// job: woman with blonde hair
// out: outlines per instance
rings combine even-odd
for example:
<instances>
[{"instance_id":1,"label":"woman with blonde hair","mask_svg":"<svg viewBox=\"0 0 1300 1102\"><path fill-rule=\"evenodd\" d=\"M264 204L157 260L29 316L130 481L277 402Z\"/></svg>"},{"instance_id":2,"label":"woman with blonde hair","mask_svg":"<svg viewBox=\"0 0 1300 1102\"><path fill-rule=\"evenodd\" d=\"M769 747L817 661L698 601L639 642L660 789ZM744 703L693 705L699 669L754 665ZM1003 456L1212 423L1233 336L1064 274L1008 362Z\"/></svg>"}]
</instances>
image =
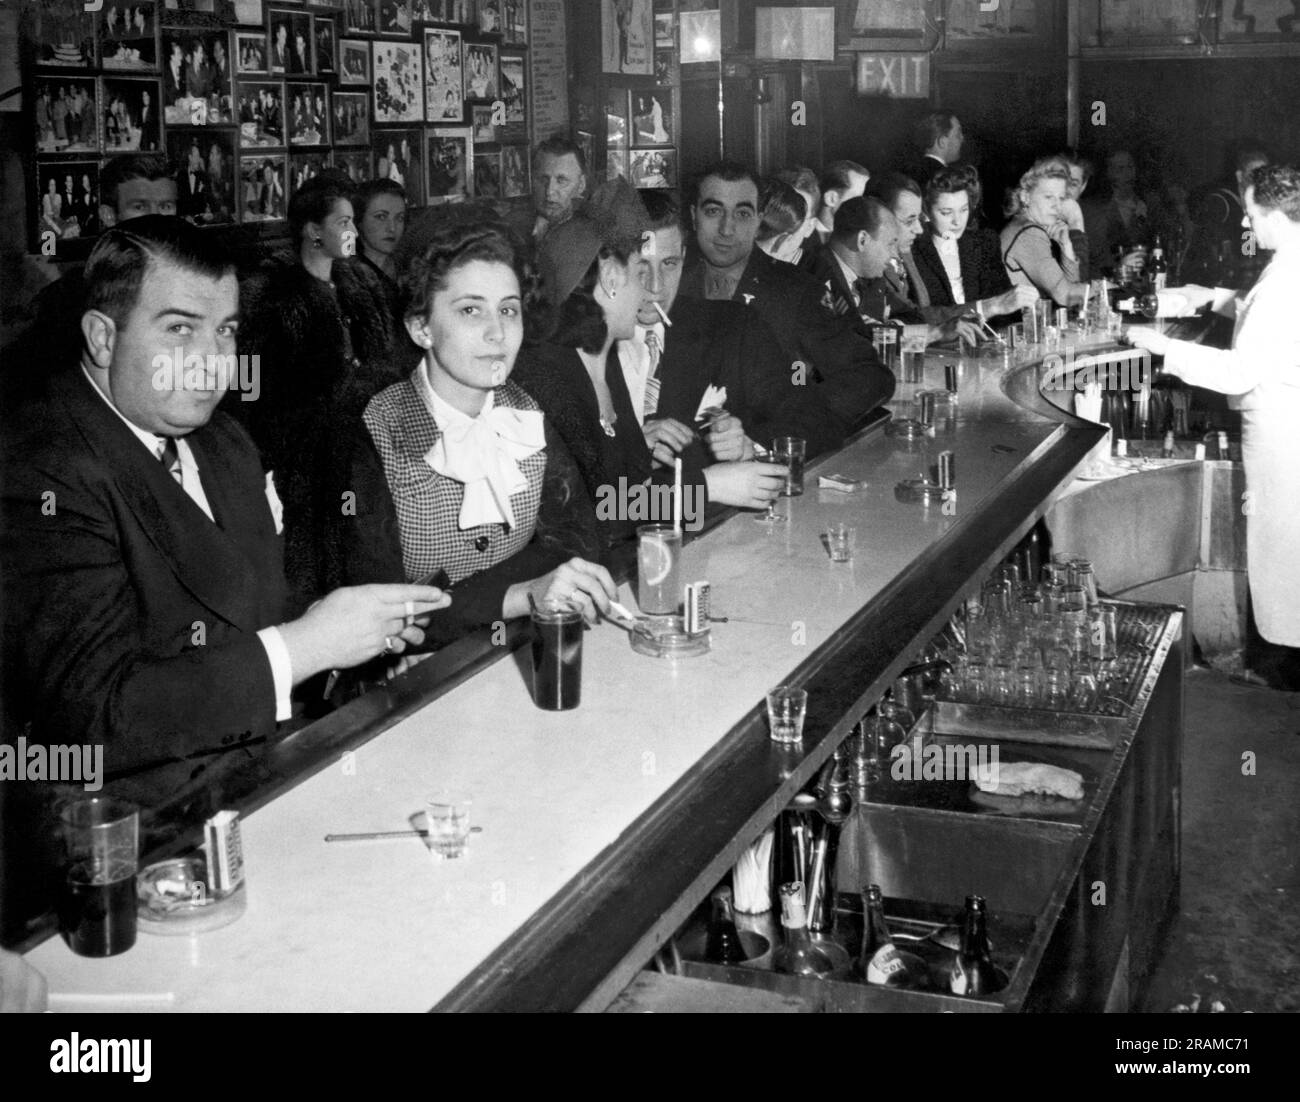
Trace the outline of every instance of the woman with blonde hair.
<instances>
[{"instance_id":1,"label":"woman with blonde hair","mask_svg":"<svg viewBox=\"0 0 1300 1102\"><path fill-rule=\"evenodd\" d=\"M1009 193L1007 211L1011 218L1001 233L1001 256L1012 284L1034 286L1040 294L1053 300L1061 307L1082 303L1087 285L1082 281L1079 260L1070 237L1070 225L1061 216L1061 203L1066 198L1069 181L1068 166L1058 157L1040 158L1020 179L1018 187Z\"/></svg>"}]
</instances>

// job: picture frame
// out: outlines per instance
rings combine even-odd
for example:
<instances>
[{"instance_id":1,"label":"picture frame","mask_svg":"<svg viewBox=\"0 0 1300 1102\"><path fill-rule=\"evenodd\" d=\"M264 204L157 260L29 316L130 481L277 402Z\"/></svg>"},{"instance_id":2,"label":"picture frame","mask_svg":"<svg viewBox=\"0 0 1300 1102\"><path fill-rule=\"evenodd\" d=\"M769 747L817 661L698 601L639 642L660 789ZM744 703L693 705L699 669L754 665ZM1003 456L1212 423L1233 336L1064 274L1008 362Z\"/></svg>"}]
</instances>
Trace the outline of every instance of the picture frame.
<instances>
[{"instance_id":1,"label":"picture frame","mask_svg":"<svg viewBox=\"0 0 1300 1102\"><path fill-rule=\"evenodd\" d=\"M267 44L267 35L263 32L255 32L235 31L236 74L241 76L246 75L269 75L269 66Z\"/></svg>"},{"instance_id":2,"label":"picture frame","mask_svg":"<svg viewBox=\"0 0 1300 1102\"><path fill-rule=\"evenodd\" d=\"M501 52L499 59L499 98L505 106L505 123L498 136L499 141L511 141L527 140L528 134L527 87L527 65L525 55Z\"/></svg>"},{"instance_id":3,"label":"picture frame","mask_svg":"<svg viewBox=\"0 0 1300 1102\"><path fill-rule=\"evenodd\" d=\"M675 63L675 53L671 50L655 50L654 77L657 85L668 85L673 83L673 70Z\"/></svg>"},{"instance_id":4,"label":"picture frame","mask_svg":"<svg viewBox=\"0 0 1300 1102\"><path fill-rule=\"evenodd\" d=\"M161 39L165 59L162 72L163 118L165 125L222 125L234 122L233 110L231 60L228 53L229 32L186 28L164 28Z\"/></svg>"},{"instance_id":5,"label":"picture frame","mask_svg":"<svg viewBox=\"0 0 1300 1102\"><path fill-rule=\"evenodd\" d=\"M33 14L31 32L36 54L36 63L40 66L77 69L88 69L95 66L97 57L96 21L80 0L57 0L52 2L30 6Z\"/></svg>"},{"instance_id":6,"label":"picture frame","mask_svg":"<svg viewBox=\"0 0 1300 1102\"><path fill-rule=\"evenodd\" d=\"M242 26L265 27L266 23L265 0L233 0L234 14L234 21Z\"/></svg>"},{"instance_id":7,"label":"picture frame","mask_svg":"<svg viewBox=\"0 0 1300 1102\"><path fill-rule=\"evenodd\" d=\"M404 187L410 204L418 206L424 193L425 183L423 128L379 129L373 127L371 146L374 156L373 179L390 179Z\"/></svg>"},{"instance_id":8,"label":"picture frame","mask_svg":"<svg viewBox=\"0 0 1300 1102\"><path fill-rule=\"evenodd\" d=\"M376 33L376 11L372 0L343 0L343 25L345 33L352 34L363 34L372 35Z\"/></svg>"},{"instance_id":9,"label":"picture frame","mask_svg":"<svg viewBox=\"0 0 1300 1102\"><path fill-rule=\"evenodd\" d=\"M655 88L651 89L634 89L629 92L632 124L632 144L636 147L658 147L675 145L675 130L672 109L673 89Z\"/></svg>"},{"instance_id":10,"label":"picture frame","mask_svg":"<svg viewBox=\"0 0 1300 1102\"><path fill-rule=\"evenodd\" d=\"M313 31L315 47L316 74L322 76L333 76L337 74L336 21L332 16L313 16Z\"/></svg>"},{"instance_id":11,"label":"picture frame","mask_svg":"<svg viewBox=\"0 0 1300 1102\"><path fill-rule=\"evenodd\" d=\"M364 146L368 148L370 144L369 98L366 92L333 91L332 96L332 126L333 144L337 147Z\"/></svg>"},{"instance_id":12,"label":"picture frame","mask_svg":"<svg viewBox=\"0 0 1300 1102\"><path fill-rule=\"evenodd\" d=\"M42 73L36 75L34 91L35 150L39 154L67 154L98 155L101 149L100 126L100 99L96 79L92 76L75 76L70 73Z\"/></svg>"},{"instance_id":13,"label":"picture frame","mask_svg":"<svg viewBox=\"0 0 1300 1102\"><path fill-rule=\"evenodd\" d=\"M608 148L606 152L606 180L612 180L618 177L629 179L628 150L622 149Z\"/></svg>"},{"instance_id":14,"label":"picture frame","mask_svg":"<svg viewBox=\"0 0 1300 1102\"><path fill-rule=\"evenodd\" d=\"M291 152L289 156L287 189L290 197L309 180L319 175L328 168L332 167L330 151L326 149L307 152Z\"/></svg>"},{"instance_id":15,"label":"picture frame","mask_svg":"<svg viewBox=\"0 0 1300 1102\"><path fill-rule=\"evenodd\" d=\"M314 57L313 15L305 11L281 8L270 8L268 14L268 57L271 74L290 77L314 75L316 71Z\"/></svg>"},{"instance_id":16,"label":"picture frame","mask_svg":"<svg viewBox=\"0 0 1300 1102\"><path fill-rule=\"evenodd\" d=\"M376 17L376 34L386 37L411 38L413 31L412 6L411 0L374 0Z\"/></svg>"},{"instance_id":17,"label":"picture frame","mask_svg":"<svg viewBox=\"0 0 1300 1102\"><path fill-rule=\"evenodd\" d=\"M241 223L267 222L283 220L287 213L287 155L283 153L259 153L252 155L240 155L238 190Z\"/></svg>"},{"instance_id":18,"label":"picture frame","mask_svg":"<svg viewBox=\"0 0 1300 1102\"><path fill-rule=\"evenodd\" d=\"M368 150L340 150L336 148L334 155L334 167L346 173L354 184L364 183L372 178L372 153Z\"/></svg>"},{"instance_id":19,"label":"picture frame","mask_svg":"<svg viewBox=\"0 0 1300 1102\"><path fill-rule=\"evenodd\" d=\"M166 148L169 159L176 166L177 214L197 225L229 224L236 219L236 157L233 130L207 128L168 129Z\"/></svg>"},{"instance_id":20,"label":"picture frame","mask_svg":"<svg viewBox=\"0 0 1300 1102\"><path fill-rule=\"evenodd\" d=\"M102 11L98 26L99 51L101 68L107 71L157 72L161 62L158 46L159 28L157 4L152 0L146 2L119 6L106 5Z\"/></svg>"},{"instance_id":21,"label":"picture frame","mask_svg":"<svg viewBox=\"0 0 1300 1102\"><path fill-rule=\"evenodd\" d=\"M502 165L501 170L502 198L509 199L528 195L531 190L531 163L529 147L525 144L503 146L501 150Z\"/></svg>"},{"instance_id":22,"label":"picture frame","mask_svg":"<svg viewBox=\"0 0 1300 1102\"><path fill-rule=\"evenodd\" d=\"M606 93L605 117L606 145L609 149L627 149L630 142L629 93L624 88L609 88Z\"/></svg>"},{"instance_id":23,"label":"picture frame","mask_svg":"<svg viewBox=\"0 0 1300 1102\"><path fill-rule=\"evenodd\" d=\"M528 43L528 0L502 0L503 42L508 45L525 47Z\"/></svg>"},{"instance_id":24,"label":"picture frame","mask_svg":"<svg viewBox=\"0 0 1300 1102\"><path fill-rule=\"evenodd\" d=\"M370 43L364 40L350 39L340 39L339 45L338 83L343 86L369 86L371 82L371 60Z\"/></svg>"},{"instance_id":25,"label":"picture frame","mask_svg":"<svg viewBox=\"0 0 1300 1102\"><path fill-rule=\"evenodd\" d=\"M161 150L161 86L157 77L106 76L100 82L101 149L105 157L124 152L149 152Z\"/></svg>"},{"instance_id":26,"label":"picture frame","mask_svg":"<svg viewBox=\"0 0 1300 1102\"><path fill-rule=\"evenodd\" d=\"M473 195L473 141L471 127L428 129L426 142L427 186L427 199L430 204L460 201Z\"/></svg>"},{"instance_id":27,"label":"picture frame","mask_svg":"<svg viewBox=\"0 0 1300 1102\"><path fill-rule=\"evenodd\" d=\"M497 142L497 129L493 122L493 118L495 113L493 105L485 104L471 106L471 122L472 134L475 146Z\"/></svg>"},{"instance_id":28,"label":"picture frame","mask_svg":"<svg viewBox=\"0 0 1300 1102\"><path fill-rule=\"evenodd\" d=\"M676 187L677 173L677 154L675 149L633 149L631 152L628 179L637 188L670 189Z\"/></svg>"},{"instance_id":29,"label":"picture frame","mask_svg":"<svg viewBox=\"0 0 1300 1102\"><path fill-rule=\"evenodd\" d=\"M35 239L39 251L46 255L55 255L62 243L97 234L102 229L99 211L99 161L94 159L58 160L37 159L36 168L38 198L33 208Z\"/></svg>"},{"instance_id":30,"label":"picture frame","mask_svg":"<svg viewBox=\"0 0 1300 1102\"><path fill-rule=\"evenodd\" d=\"M655 45L655 34L652 0L601 0L601 44L603 72L627 75L653 75L653 52Z\"/></svg>"},{"instance_id":31,"label":"picture frame","mask_svg":"<svg viewBox=\"0 0 1300 1102\"><path fill-rule=\"evenodd\" d=\"M242 81L237 84L238 118L241 154L246 149L282 149L286 146L284 111L285 95L283 81Z\"/></svg>"},{"instance_id":32,"label":"picture frame","mask_svg":"<svg viewBox=\"0 0 1300 1102\"><path fill-rule=\"evenodd\" d=\"M465 42L463 50L464 98L467 102L490 102L496 100L499 94L499 77L498 48L496 44L480 42Z\"/></svg>"},{"instance_id":33,"label":"picture frame","mask_svg":"<svg viewBox=\"0 0 1300 1102\"><path fill-rule=\"evenodd\" d=\"M462 39L461 32L454 30L429 28L423 34L425 69L425 119L430 122L461 122L465 116Z\"/></svg>"},{"instance_id":34,"label":"picture frame","mask_svg":"<svg viewBox=\"0 0 1300 1102\"><path fill-rule=\"evenodd\" d=\"M502 35L504 30L500 0L477 0L476 6L477 28L479 35Z\"/></svg>"},{"instance_id":35,"label":"picture frame","mask_svg":"<svg viewBox=\"0 0 1300 1102\"><path fill-rule=\"evenodd\" d=\"M473 194L478 198L501 198L501 152L497 150L481 150L475 149L473 164L474 181L473 186Z\"/></svg>"},{"instance_id":36,"label":"picture frame","mask_svg":"<svg viewBox=\"0 0 1300 1102\"><path fill-rule=\"evenodd\" d=\"M328 86L323 82L296 82L290 81L285 83L285 119L287 143L290 148L301 146L326 146L330 144L330 119Z\"/></svg>"},{"instance_id":37,"label":"picture frame","mask_svg":"<svg viewBox=\"0 0 1300 1102\"><path fill-rule=\"evenodd\" d=\"M371 41L373 120L376 124L424 121L425 103L422 57L424 51L413 42L394 42L387 40Z\"/></svg>"},{"instance_id":38,"label":"picture frame","mask_svg":"<svg viewBox=\"0 0 1300 1102\"><path fill-rule=\"evenodd\" d=\"M1244 0L1230 8L1225 3L1219 23L1219 41L1227 43L1294 41L1296 33L1300 33L1300 14L1289 0Z\"/></svg>"},{"instance_id":39,"label":"picture frame","mask_svg":"<svg viewBox=\"0 0 1300 1102\"><path fill-rule=\"evenodd\" d=\"M672 49L675 44L674 21L673 12L655 12L653 17L654 21L654 44L657 49Z\"/></svg>"}]
</instances>

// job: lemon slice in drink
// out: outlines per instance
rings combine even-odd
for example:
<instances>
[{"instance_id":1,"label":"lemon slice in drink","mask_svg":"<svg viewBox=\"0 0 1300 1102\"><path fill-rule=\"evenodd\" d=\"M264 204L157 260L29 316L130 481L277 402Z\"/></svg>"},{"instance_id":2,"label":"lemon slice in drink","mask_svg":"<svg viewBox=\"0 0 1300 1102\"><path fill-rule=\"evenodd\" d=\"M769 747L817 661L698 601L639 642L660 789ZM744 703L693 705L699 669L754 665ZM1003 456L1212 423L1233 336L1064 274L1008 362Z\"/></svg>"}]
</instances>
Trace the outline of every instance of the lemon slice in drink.
<instances>
[{"instance_id":1,"label":"lemon slice in drink","mask_svg":"<svg viewBox=\"0 0 1300 1102\"><path fill-rule=\"evenodd\" d=\"M673 566L672 553L666 544L661 540L643 537L639 547L639 566L643 584L649 587L658 586L666 580Z\"/></svg>"}]
</instances>

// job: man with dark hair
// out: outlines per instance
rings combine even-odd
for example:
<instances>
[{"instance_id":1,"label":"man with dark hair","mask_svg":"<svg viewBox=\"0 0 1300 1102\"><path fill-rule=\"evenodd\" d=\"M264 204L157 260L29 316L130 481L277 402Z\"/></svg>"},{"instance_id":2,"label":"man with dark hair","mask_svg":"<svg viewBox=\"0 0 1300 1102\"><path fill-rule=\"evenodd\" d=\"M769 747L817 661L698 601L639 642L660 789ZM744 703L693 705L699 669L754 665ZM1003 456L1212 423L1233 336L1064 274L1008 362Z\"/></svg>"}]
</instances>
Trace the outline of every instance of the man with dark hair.
<instances>
[{"instance_id":1,"label":"man with dark hair","mask_svg":"<svg viewBox=\"0 0 1300 1102\"><path fill-rule=\"evenodd\" d=\"M558 135L542 141L534 151L532 161L532 192L536 218L531 228L531 237L538 244L549 230L566 221L579 209L588 184L586 159L580 146L566 138Z\"/></svg>"},{"instance_id":2,"label":"man with dark hair","mask_svg":"<svg viewBox=\"0 0 1300 1102\"><path fill-rule=\"evenodd\" d=\"M1198 191L1189 201L1193 226L1180 273L1184 281L1230 287L1246 292L1258 280L1268 260L1242 232L1245 215L1244 192L1251 174L1255 169L1270 163L1272 159L1268 150L1255 139L1243 139L1235 144L1230 155L1228 168L1220 182Z\"/></svg>"},{"instance_id":3,"label":"man with dark hair","mask_svg":"<svg viewBox=\"0 0 1300 1102\"><path fill-rule=\"evenodd\" d=\"M819 183L821 198L818 219L817 236L822 244L826 243L834 227L836 210L845 202L863 195L870 178L870 172L859 163L848 160L841 160L832 163L824 168Z\"/></svg>"},{"instance_id":4,"label":"man with dark hair","mask_svg":"<svg viewBox=\"0 0 1300 1102\"><path fill-rule=\"evenodd\" d=\"M196 779L214 761L264 740L293 715L291 688L326 670L353 666L424 640L412 619L450 602L439 590L415 585L335 590L299 619L288 621L276 499L255 447L240 427L217 411L234 361L239 293L233 261L214 239L177 218L152 216L106 232L88 260L80 363L54 377L42 399L6 420L3 458L3 564L8 586L4 612L4 676L12 722L30 724L33 741L65 741L69 734L105 746L105 773L116 792L153 806Z\"/></svg>"},{"instance_id":5,"label":"man with dark hair","mask_svg":"<svg viewBox=\"0 0 1300 1102\"><path fill-rule=\"evenodd\" d=\"M1247 558L1251 603L1245 659L1251 681L1290 691L1300 691L1300 573L1294 564L1300 537L1300 433L1300 334L1295 325L1296 304L1300 301L1300 168L1273 165L1256 168L1246 180L1243 199L1248 227L1258 247L1273 254L1263 274L1242 301L1197 285L1179 289L1197 305L1213 302L1216 308L1238 318L1231 350L1223 350L1172 339L1152 327L1135 327L1128 332L1130 342L1164 358L1164 369L1190 384L1225 393L1242 418L1242 451L1246 477Z\"/></svg>"},{"instance_id":6,"label":"man with dark hair","mask_svg":"<svg viewBox=\"0 0 1300 1102\"><path fill-rule=\"evenodd\" d=\"M204 166L201 151L197 139L191 141L186 165L178 171L178 200L177 213L192 220L201 220L210 212L212 199L209 181Z\"/></svg>"},{"instance_id":7,"label":"man with dark hair","mask_svg":"<svg viewBox=\"0 0 1300 1102\"><path fill-rule=\"evenodd\" d=\"M791 377L811 386L828 415L827 438L844 438L893 393L894 377L880 362L869 339L853 319L836 317L822 304L823 292L814 279L791 266L773 259L754 245L758 229L759 184L753 173L743 165L725 161L707 169L698 181L691 218L698 255L689 263L682 277L682 294L696 298L736 300L751 308L767 325L780 350Z\"/></svg>"},{"instance_id":8,"label":"man with dark hair","mask_svg":"<svg viewBox=\"0 0 1300 1102\"><path fill-rule=\"evenodd\" d=\"M918 120L914 130L914 144L920 155L919 159L909 162L903 171L923 189L937 170L960 160L964 138L961 122L952 111L937 111L929 113Z\"/></svg>"}]
</instances>

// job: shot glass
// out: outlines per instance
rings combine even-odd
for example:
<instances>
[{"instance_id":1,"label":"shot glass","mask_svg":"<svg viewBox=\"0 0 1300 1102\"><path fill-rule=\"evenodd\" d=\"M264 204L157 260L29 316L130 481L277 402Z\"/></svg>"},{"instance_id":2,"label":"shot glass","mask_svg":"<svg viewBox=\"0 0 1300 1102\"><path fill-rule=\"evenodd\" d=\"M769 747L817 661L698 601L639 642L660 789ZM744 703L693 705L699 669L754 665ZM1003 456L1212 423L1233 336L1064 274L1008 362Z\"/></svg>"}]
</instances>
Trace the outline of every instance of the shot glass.
<instances>
[{"instance_id":1,"label":"shot glass","mask_svg":"<svg viewBox=\"0 0 1300 1102\"><path fill-rule=\"evenodd\" d=\"M782 685L767 694L767 706L771 740L784 745L796 744L801 742L806 713L807 699L807 690Z\"/></svg>"},{"instance_id":2,"label":"shot glass","mask_svg":"<svg viewBox=\"0 0 1300 1102\"><path fill-rule=\"evenodd\" d=\"M855 544L855 528L843 523L834 523L829 525L824 534L828 552L832 562L846 562L851 561Z\"/></svg>"},{"instance_id":3,"label":"shot glass","mask_svg":"<svg viewBox=\"0 0 1300 1102\"><path fill-rule=\"evenodd\" d=\"M429 850L439 859L457 859L463 856L470 831L470 817L472 800L467 794L454 790L444 789L436 792L428 799L426 811Z\"/></svg>"},{"instance_id":4,"label":"shot glass","mask_svg":"<svg viewBox=\"0 0 1300 1102\"><path fill-rule=\"evenodd\" d=\"M778 437L773 441L772 462L779 464L783 464L787 467L786 484L782 492L783 496L791 497L803 494L803 470L806 451L806 443L804 439L795 437Z\"/></svg>"},{"instance_id":5,"label":"shot glass","mask_svg":"<svg viewBox=\"0 0 1300 1102\"><path fill-rule=\"evenodd\" d=\"M127 951L135 944L137 932L136 876L138 867L139 809L133 803L110 797L96 797L75 801L60 812L65 850L64 878L58 906L60 934L75 954L91 957L108 957Z\"/></svg>"}]
</instances>

